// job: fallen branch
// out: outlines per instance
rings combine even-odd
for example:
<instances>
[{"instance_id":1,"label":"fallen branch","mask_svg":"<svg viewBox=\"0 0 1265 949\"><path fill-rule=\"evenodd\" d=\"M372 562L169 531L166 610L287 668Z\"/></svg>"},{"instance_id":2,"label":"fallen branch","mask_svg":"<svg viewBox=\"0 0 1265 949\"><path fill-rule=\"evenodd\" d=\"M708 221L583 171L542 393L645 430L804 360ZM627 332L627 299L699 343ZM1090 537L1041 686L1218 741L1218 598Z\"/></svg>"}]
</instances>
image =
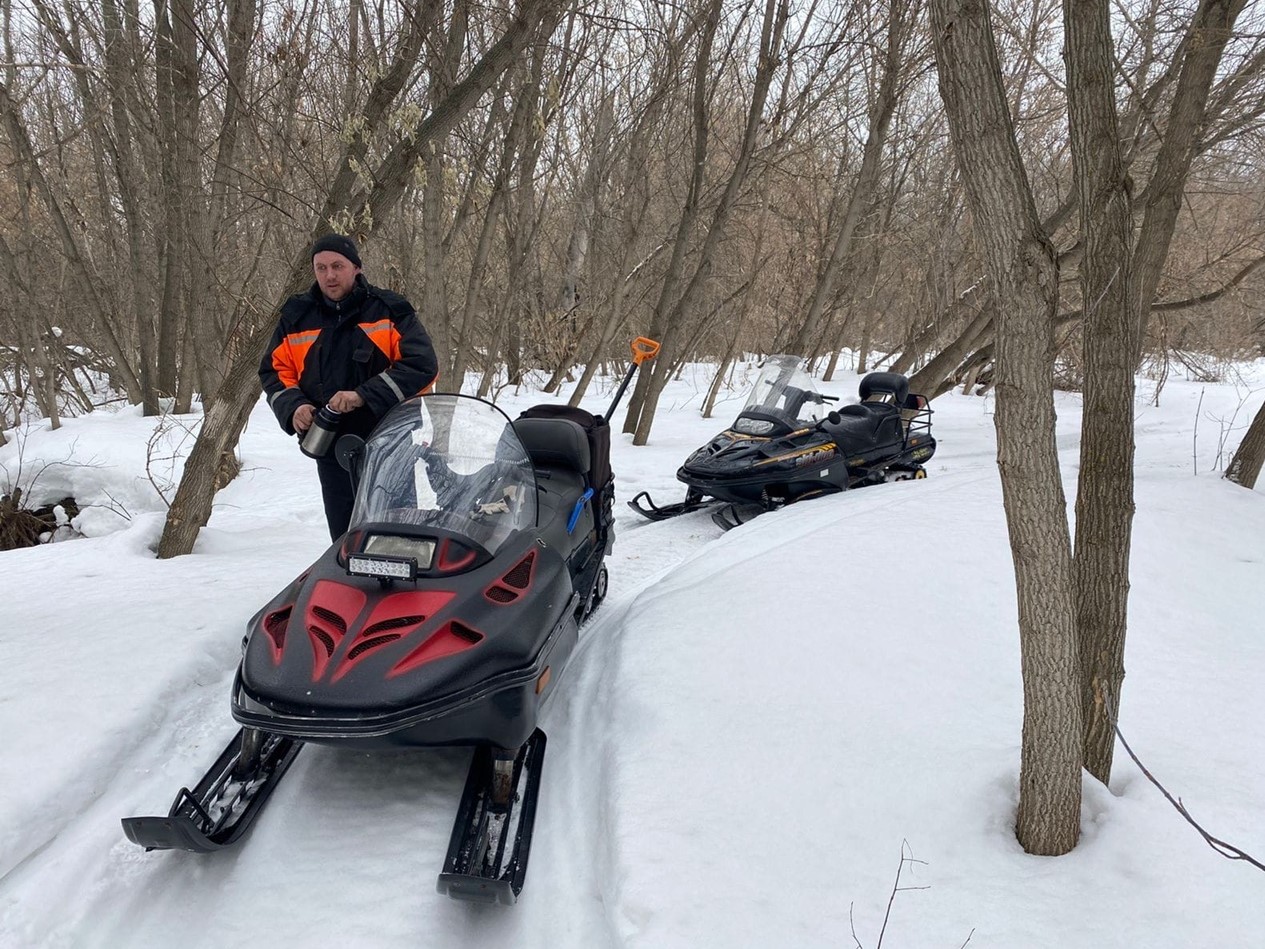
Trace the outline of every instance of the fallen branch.
<instances>
[{"instance_id":1,"label":"fallen branch","mask_svg":"<svg viewBox=\"0 0 1265 949\"><path fill-rule=\"evenodd\" d=\"M1185 820L1193 826L1213 850L1229 860L1243 860L1260 870L1265 871L1265 865L1244 851L1212 835L1195 820L1179 798L1175 798L1143 764L1127 742L1116 721L1115 711L1106 695L1102 695L1115 732L1125 750L1146 778L1156 787Z\"/></svg>"}]
</instances>

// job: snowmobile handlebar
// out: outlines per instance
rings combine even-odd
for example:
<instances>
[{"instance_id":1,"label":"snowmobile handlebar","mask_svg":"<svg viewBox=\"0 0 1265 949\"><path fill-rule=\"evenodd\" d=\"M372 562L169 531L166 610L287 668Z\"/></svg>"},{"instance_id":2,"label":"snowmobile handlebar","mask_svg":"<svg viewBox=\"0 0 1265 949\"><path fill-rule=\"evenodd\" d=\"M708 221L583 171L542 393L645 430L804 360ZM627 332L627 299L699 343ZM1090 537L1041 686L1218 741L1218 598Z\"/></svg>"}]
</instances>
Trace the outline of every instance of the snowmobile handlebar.
<instances>
[{"instance_id":1,"label":"snowmobile handlebar","mask_svg":"<svg viewBox=\"0 0 1265 949\"><path fill-rule=\"evenodd\" d=\"M637 337L631 342L632 362L613 399L605 415L605 419L609 422L612 417L619 402L638 367L643 363L652 360L659 352L661 344L646 337Z\"/></svg>"}]
</instances>

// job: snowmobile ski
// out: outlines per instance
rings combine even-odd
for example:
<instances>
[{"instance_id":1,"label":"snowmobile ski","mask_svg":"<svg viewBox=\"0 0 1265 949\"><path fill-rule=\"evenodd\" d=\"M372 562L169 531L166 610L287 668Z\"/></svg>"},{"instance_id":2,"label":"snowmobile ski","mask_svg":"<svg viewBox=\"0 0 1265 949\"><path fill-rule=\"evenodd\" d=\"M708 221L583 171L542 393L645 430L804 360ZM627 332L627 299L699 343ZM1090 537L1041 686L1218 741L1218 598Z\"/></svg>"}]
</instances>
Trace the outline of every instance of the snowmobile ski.
<instances>
[{"instance_id":1,"label":"snowmobile ski","mask_svg":"<svg viewBox=\"0 0 1265 949\"><path fill-rule=\"evenodd\" d=\"M684 501L673 504L658 506L652 500L648 491L643 491L627 502L628 506L644 517L652 521L662 521L711 506L717 503L712 499L707 499L698 491L689 489Z\"/></svg>"},{"instance_id":2,"label":"snowmobile ski","mask_svg":"<svg viewBox=\"0 0 1265 949\"><path fill-rule=\"evenodd\" d=\"M443 872L438 876L437 891L457 900L514 905L524 883L532 836L546 742L545 733L537 728L512 759L509 753L494 752L489 746L480 746L475 751L454 824Z\"/></svg>"},{"instance_id":3,"label":"snowmobile ski","mask_svg":"<svg viewBox=\"0 0 1265 949\"><path fill-rule=\"evenodd\" d=\"M151 816L123 818L122 824L126 837L148 850L175 849L203 853L220 849L236 842L254 821L273 790L303 746L301 741L243 727L228 744L217 760L194 789L181 788L167 817Z\"/></svg>"},{"instance_id":4,"label":"snowmobile ski","mask_svg":"<svg viewBox=\"0 0 1265 949\"><path fill-rule=\"evenodd\" d=\"M727 504L711 514L711 520L725 532L749 522L757 516L771 508L762 506L750 505Z\"/></svg>"}]
</instances>

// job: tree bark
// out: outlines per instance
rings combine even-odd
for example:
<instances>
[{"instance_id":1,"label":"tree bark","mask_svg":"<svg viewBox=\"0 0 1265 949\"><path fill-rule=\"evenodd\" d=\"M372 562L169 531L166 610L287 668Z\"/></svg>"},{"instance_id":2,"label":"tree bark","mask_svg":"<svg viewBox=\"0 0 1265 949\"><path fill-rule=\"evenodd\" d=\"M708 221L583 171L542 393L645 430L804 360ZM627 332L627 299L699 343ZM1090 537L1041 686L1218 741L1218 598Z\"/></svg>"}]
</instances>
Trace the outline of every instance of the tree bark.
<instances>
[{"instance_id":1,"label":"tree bark","mask_svg":"<svg viewBox=\"0 0 1265 949\"><path fill-rule=\"evenodd\" d=\"M948 116L951 138L974 218L974 232L996 283L998 302L997 409L995 419L1003 497L1015 571L1024 699L1020 784L1016 834L1026 852L1050 855L1067 853L1078 841L1081 797L1081 717L1072 587L1071 546L1056 446L1052 370L1052 324L1057 311L1058 275L1055 251L1039 222L1006 103L987 4L978 0L931 0L931 15L941 94Z\"/></svg>"},{"instance_id":2,"label":"tree bark","mask_svg":"<svg viewBox=\"0 0 1265 949\"><path fill-rule=\"evenodd\" d=\"M1109 781L1115 743L1114 714L1119 708L1127 618L1131 532L1133 516L1134 370L1139 343L1137 313L1133 305L1131 185L1123 158L1114 89L1114 56L1107 0L1063 0L1071 150L1080 203L1082 256L1079 267L1082 307L1083 365L1083 409L1074 555L1077 632L1081 669L1084 768L1105 784Z\"/></svg>"},{"instance_id":3,"label":"tree bark","mask_svg":"<svg viewBox=\"0 0 1265 949\"><path fill-rule=\"evenodd\" d=\"M1265 404L1257 412L1244 437L1227 468L1225 478L1248 489L1254 489L1265 458Z\"/></svg>"}]
</instances>

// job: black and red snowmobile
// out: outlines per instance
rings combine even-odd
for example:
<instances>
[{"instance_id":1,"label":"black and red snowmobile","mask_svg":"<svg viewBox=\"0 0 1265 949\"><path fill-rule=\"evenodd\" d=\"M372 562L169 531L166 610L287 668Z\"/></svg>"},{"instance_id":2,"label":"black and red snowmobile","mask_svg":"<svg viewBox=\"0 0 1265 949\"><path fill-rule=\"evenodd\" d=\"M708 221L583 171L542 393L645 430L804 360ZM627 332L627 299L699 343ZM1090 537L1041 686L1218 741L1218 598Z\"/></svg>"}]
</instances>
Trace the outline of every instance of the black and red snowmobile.
<instances>
[{"instance_id":1,"label":"black and red snowmobile","mask_svg":"<svg viewBox=\"0 0 1265 949\"><path fill-rule=\"evenodd\" d=\"M638 365L653 357L659 345L641 338L633 343L633 362L605 418L564 406L538 405L512 421L491 403L461 395L424 395L402 402L385 416L367 440L345 435L335 449L357 484L351 527L319 559L251 619L232 690L231 710L242 727L194 789L181 789L167 816L124 818L125 835L147 849L217 850L240 839L306 741L364 749L475 745L438 889L453 898L512 904L522 891L547 740L536 724L576 645L580 627L608 590L605 558L614 542L608 419Z\"/></svg>"},{"instance_id":2,"label":"black and red snowmobile","mask_svg":"<svg viewBox=\"0 0 1265 949\"><path fill-rule=\"evenodd\" d=\"M910 393L907 377L892 372L871 372L859 383L859 402L828 411L823 406L838 399L821 394L797 355L768 356L745 405L732 425L689 456L676 475L688 487L684 502L657 507L644 490L627 503L647 519L660 520L719 505L711 517L724 530L737 526L756 514L800 500L891 480L922 479L927 475L923 463L933 456L937 444L931 433L931 409L923 396Z\"/></svg>"}]
</instances>

